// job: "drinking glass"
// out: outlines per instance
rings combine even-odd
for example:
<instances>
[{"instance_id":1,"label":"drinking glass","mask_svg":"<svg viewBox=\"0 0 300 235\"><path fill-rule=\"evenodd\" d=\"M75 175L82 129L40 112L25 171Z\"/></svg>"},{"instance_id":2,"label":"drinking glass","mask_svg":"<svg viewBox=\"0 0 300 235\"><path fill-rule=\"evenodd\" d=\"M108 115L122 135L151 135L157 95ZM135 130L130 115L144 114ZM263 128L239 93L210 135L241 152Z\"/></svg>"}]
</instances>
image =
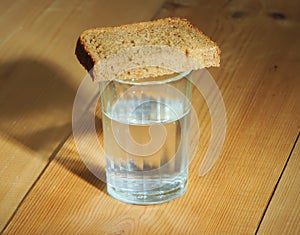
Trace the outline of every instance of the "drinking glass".
<instances>
[{"instance_id":1,"label":"drinking glass","mask_svg":"<svg viewBox=\"0 0 300 235\"><path fill-rule=\"evenodd\" d=\"M108 82L100 82L104 147L106 162L106 170L107 192L113 197L125 203L145 205L163 203L177 198L184 194L187 188L188 168L190 149L190 134L191 92L191 83L186 77L190 72L144 79L121 80L115 79Z\"/></svg>"}]
</instances>

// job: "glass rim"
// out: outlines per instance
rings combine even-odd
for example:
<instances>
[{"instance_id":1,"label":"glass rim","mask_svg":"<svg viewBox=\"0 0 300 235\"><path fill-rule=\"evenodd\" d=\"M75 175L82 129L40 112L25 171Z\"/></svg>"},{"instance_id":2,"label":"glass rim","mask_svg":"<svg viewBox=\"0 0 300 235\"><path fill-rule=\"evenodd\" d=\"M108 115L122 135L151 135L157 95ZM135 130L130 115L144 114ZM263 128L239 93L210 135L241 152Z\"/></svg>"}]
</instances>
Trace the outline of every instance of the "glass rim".
<instances>
[{"instance_id":1,"label":"glass rim","mask_svg":"<svg viewBox=\"0 0 300 235\"><path fill-rule=\"evenodd\" d=\"M188 71L182 72L174 76L172 76L168 78L161 80L156 80L154 79L150 81L144 81L143 83L143 79L131 80L127 80L117 79L116 77L111 81L115 81L122 84L133 85L156 85L163 84L171 82L176 81L186 76L191 73L192 70L190 70Z\"/></svg>"}]
</instances>

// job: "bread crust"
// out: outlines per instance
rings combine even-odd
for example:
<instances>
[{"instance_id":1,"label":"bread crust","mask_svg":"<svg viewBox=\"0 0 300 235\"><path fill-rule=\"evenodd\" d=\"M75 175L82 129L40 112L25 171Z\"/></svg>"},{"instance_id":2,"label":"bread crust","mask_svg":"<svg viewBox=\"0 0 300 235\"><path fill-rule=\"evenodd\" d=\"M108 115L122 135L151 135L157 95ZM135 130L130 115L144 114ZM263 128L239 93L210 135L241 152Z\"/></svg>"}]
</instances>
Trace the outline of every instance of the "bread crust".
<instances>
[{"instance_id":1,"label":"bread crust","mask_svg":"<svg viewBox=\"0 0 300 235\"><path fill-rule=\"evenodd\" d=\"M81 38L78 38L75 51L75 54L77 58L83 67L88 71L90 71L94 66L95 62L92 57L88 52L88 50L85 46Z\"/></svg>"}]
</instances>

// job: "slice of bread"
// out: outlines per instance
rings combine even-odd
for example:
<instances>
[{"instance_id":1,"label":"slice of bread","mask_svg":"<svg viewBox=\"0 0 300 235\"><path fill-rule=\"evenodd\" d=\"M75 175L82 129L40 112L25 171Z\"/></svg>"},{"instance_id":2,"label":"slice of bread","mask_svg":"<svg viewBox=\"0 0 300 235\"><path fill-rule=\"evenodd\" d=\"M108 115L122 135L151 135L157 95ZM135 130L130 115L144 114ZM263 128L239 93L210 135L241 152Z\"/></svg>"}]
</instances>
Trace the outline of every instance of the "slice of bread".
<instances>
[{"instance_id":1,"label":"slice of bread","mask_svg":"<svg viewBox=\"0 0 300 235\"><path fill-rule=\"evenodd\" d=\"M89 71L93 68L92 75L95 80L110 80L116 77L119 79L138 79L163 75L199 69L206 67L219 66L220 60L220 50L217 45L206 36L198 29L185 19L175 17L171 18L166 18L153 21L124 25L117 27L111 27L90 29L83 32L80 36L77 43L75 54L82 65Z\"/></svg>"}]
</instances>

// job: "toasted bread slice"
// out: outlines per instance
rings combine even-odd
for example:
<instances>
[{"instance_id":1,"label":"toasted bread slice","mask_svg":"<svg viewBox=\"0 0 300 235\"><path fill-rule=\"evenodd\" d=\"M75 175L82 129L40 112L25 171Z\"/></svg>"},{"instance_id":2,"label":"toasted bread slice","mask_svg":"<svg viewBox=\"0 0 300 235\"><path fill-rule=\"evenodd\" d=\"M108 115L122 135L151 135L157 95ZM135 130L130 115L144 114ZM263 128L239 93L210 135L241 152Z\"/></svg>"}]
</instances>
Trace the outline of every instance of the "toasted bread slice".
<instances>
[{"instance_id":1,"label":"toasted bread slice","mask_svg":"<svg viewBox=\"0 0 300 235\"><path fill-rule=\"evenodd\" d=\"M83 32L79 37L76 48L76 55L81 64L89 71L94 68L92 73L94 80L110 80L116 77L119 79L139 79L187 71L200 69L206 67L219 66L220 62L220 50L217 45L198 29L185 19L174 17L172 18L166 18L153 21L124 25L117 27L110 27L90 29Z\"/></svg>"}]
</instances>

